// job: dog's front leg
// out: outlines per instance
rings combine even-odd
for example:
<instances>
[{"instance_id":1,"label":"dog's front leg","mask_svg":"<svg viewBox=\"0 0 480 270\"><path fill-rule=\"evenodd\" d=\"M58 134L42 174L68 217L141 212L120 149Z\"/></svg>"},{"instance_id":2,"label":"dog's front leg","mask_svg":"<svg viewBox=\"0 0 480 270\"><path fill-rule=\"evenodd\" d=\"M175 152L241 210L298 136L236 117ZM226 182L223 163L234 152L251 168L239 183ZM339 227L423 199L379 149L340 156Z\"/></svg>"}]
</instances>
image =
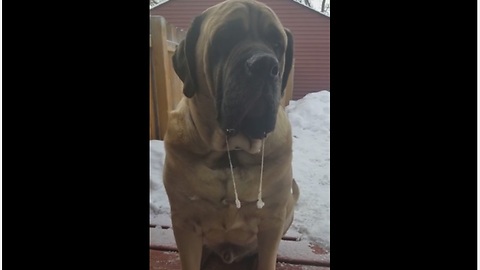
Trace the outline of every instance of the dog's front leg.
<instances>
[{"instance_id":1,"label":"dog's front leg","mask_svg":"<svg viewBox=\"0 0 480 270\"><path fill-rule=\"evenodd\" d=\"M185 228L184 226L175 226L174 224L173 228L175 239L179 253L182 266L182 270L200 270L202 254L202 247L203 247L201 234L197 233L192 229ZM174 223L173 219L172 221L173 225Z\"/></svg>"},{"instance_id":2,"label":"dog's front leg","mask_svg":"<svg viewBox=\"0 0 480 270\"><path fill-rule=\"evenodd\" d=\"M257 236L258 242L258 265L257 270L275 270L276 268L277 253L283 232L283 227L282 222L271 224L275 222L269 222L270 226L260 229Z\"/></svg>"}]
</instances>

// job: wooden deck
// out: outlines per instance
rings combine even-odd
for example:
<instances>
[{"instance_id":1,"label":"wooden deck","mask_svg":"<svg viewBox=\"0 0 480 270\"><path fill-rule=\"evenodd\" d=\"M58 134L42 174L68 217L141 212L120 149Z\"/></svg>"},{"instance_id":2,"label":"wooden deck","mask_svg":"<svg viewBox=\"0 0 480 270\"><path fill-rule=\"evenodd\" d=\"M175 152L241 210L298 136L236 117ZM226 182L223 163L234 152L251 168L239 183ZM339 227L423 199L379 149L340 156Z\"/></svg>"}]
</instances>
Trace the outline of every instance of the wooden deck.
<instances>
[{"instance_id":1,"label":"wooden deck","mask_svg":"<svg viewBox=\"0 0 480 270\"><path fill-rule=\"evenodd\" d=\"M330 255L328 251L315 244L302 239L301 235L290 229L283 238L278 251L277 262L277 270L330 270ZM180 262L171 226L170 218L166 215L161 215L150 222L150 270L181 270ZM235 265L230 265L228 269L235 270Z\"/></svg>"}]
</instances>

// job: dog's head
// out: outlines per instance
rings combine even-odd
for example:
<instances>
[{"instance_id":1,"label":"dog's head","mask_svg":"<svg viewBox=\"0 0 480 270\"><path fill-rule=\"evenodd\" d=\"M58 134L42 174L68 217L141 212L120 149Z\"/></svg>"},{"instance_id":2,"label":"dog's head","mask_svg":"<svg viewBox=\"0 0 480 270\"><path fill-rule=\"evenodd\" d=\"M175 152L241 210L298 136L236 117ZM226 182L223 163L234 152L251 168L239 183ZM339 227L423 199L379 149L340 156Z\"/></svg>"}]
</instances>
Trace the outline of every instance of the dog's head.
<instances>
[{"instance_id":1,"label":"dog's head","mask_svg":"<svg viewBox=\"0 0 480 270\"><path fill-rule=\"evenodd\" d=\"M293 60L293 40L291 32L284 28L273 11L261 2L248 0L229 0L221 3L208 9L203 13L194 19L185 39L179 45L173 57L174 69L184 84L184 95L191 98L197 95L210 95L214 100L217 121L220 129L234 133L242 133L252 139L260 139L264 137L275 128L277 113L281 98L284 93Z\"/></svg>"}]
</instances>

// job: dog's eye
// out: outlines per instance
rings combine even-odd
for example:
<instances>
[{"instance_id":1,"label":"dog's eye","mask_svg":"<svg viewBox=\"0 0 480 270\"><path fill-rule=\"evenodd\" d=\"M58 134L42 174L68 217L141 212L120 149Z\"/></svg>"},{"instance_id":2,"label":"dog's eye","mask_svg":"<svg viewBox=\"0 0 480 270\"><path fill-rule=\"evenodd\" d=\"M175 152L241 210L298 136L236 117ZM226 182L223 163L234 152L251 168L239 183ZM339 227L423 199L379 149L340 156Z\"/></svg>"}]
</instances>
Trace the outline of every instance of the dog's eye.
<instances>
[{"instance_id":1,"label":"dog's eye","mask_svg":"<svg viewBox=\"0 0 480 270\"><path fill-rule=\"evenodd\" d=\"M273 51L278 54L280 54L282 50L282 46L280 42L273 42L272 45Z\"/></svg>"}]
</instances>

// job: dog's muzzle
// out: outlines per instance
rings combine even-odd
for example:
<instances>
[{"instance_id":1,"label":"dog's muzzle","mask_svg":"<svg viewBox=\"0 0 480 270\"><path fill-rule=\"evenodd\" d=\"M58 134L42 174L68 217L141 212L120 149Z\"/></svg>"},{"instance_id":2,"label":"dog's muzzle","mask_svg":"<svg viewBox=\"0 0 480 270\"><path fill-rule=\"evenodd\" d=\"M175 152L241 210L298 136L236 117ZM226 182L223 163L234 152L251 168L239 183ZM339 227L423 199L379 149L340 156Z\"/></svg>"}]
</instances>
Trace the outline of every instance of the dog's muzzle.
<instances>
[{"instance_id":1,"label":"dog's muzzle","mask_svg":"<svg viewBox=\"0 0 480 270\"><path fill-rule=\"evenodd\" d=\"M264 80L269 81L267 80L277 79L279 74L279 64L277 59L271 55L266 53L256 53L245 62L246 74L253 79Z\"/></svg>"},{"instance_id":2,"label":"dog's muzzle","mask_svg":"<svg viewBox=\"0 0 480 270\"><path fill-rule=\"evenodd\" d=\"M277 58L273 53L264 51L248 52L249 55L244 58L240 58L237 62L230 62L225 66L230 66L234 68L226 70L223 74L223 80L222 89L224 89L223 95L218 104L220 111L219 123L227 136L232 136L238 133L242 133L251 139L263 139L266 135L274 130L278 108L280 100L280 81L281 67Z\"/></svg>"}]
</instances>

